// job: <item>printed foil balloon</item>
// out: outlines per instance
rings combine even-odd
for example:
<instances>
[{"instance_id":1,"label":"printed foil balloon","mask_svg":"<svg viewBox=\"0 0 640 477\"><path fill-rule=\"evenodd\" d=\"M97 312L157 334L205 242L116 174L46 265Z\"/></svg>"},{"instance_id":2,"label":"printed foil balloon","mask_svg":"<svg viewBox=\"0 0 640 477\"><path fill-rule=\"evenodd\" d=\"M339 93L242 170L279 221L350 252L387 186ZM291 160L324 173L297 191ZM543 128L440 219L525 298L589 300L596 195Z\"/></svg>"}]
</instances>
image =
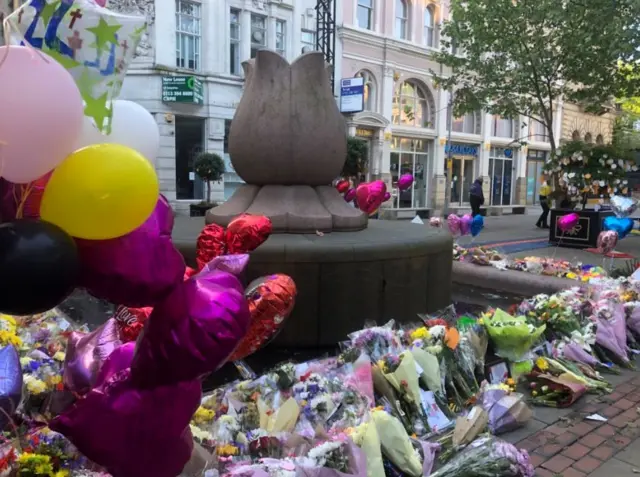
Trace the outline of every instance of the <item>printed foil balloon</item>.
<instances>
[{"instance_id":1,"label":"printed foil balloon","mask_svg":"<svg viewBox=\"0 0 640 477\"><path fill-rule=\"evenodd\" d=\"M455 214L450 214L447 218L447 222L448 228L451 234L455 237L461 234L461 222L460 217L459 217Z\"/></svg>"},{"instance_id":2,"label":"printed foil balloon","mask_svg":"<svg viewBox=\"0 0 640 477\"><path fill-rule=\"evenodd\" d=\"M244 214L231 221L227 227L225 239L226 239L227 254L242 254L251 252L257 248L268 239L272 231L272 224L269 218L264 216Z\"/></svg>"},{"instance_id":3,"label":"printed foil balloon","mask_svg":"<svg viewBox=\"0 0 640 477\"><path fill-rule=\"evenodd\" d=\"M93 0L30 0L7 18L13 40L17 42L26 41L33 47L41 50L49 55L68 70L73 77L85 103L84 114L93 120L100 130L108 134L111 130L112 102L119 95L126 72L133 58L137 46L146 30L145 17L119 14L100 7Z\"/></svg>"},{"instance_id":4,"label":"printed foil balloon","mask_svg":"<svg viewBox=\"0 0 640 477\"><path fill-rule=\"evenodd\" d=\"M51 171L42 177L26 184L16 184L0 178L0 215L3 221L7 221L24 218L29 218L36 219L40 217L40 205L45 187L51 175Z\"/></svg>"},{"instance_id":5,"label":"printed foil balloon","mask_svg":"<svg viewBox=\"0 0 640 477\"><path fill-rule=\"evenodd\" d=\"M339 180L336 184L335 186L338 192L342 194L346 193L349 190L350 186L350 182L347 180Z\"/></svg>"},{"instance_id":6,"label":"printed foil balloon","mask_svg":"<svg viewBox=\"0 0 640 477\"><path fill-rule=\"evenodd\" d=\"M398 179L397 186L400 191L404 191L409 189L413 183L414 182L414 178L412 174L404 174Z\"/></svg>"},{"instance_id":7,"label":"printed foil balloon","mask_svg":"<svg viewBox=\"0 0 640 477\"><path fill-rule=\"evenodd\" d=\"M384 198L387 191L385 182L381 180L377 180L372 182L360 184L356 190L356 199L359 209L367 214L371 214L377 210L384 201Z\"/></svg>"},{"instance_id":8,"label":"printed foil balloon","mask_svg":"<svg viewBox=\"0 0 640 477\"><path fill-rule=\"evenodd\" d=\"M141 333L153 310L153 307L131 308L123 306L119 306L116 310L113 319L116 321L120 340L124 343L135 341Z\"/></svg>"},{"instance_id":9,"label":"printed foil balloon","mask_svg":"<svg viewBox=\"0 0 640 477\"><path fill-rule=\"evenodd\" d=\"M611 207L616 216L620 218L625 218L629 216L635 212L638 207L638 203L637 199L630 197L616 195L610 198L610 203Z\"/></svg>"},{"instance_id":10,"label":"printed foil balloon","mask_svg":"<svg viewBox=\"0 0 640 477\"><path fill-rule=\"evenodd\" d=\"M462 236L467 235L471 232L471 226L473 219L473 217L469 214L465 214L460 220L460 233Z\"/></svg>"},{"instance_id":11,"label":"printed foil balloon","mask_svg":"<svg viewBox=\"0 0 640 477\"><path fill-rule=\"evenodd\" d=\"M248 331L231 356L229 360L234 361L246 358L271 341L280 330L293 309L297 292L295 282L288 275L277 274L256 279L246 288L245 295L248 303L251 319Z\"/></svg>"},{"instance_id":12,"label":"printed foil balloon","mask_svg":"<svg viewBox=\"0 0 640 477\"><path fill-rule=\"evenodd\" d=\"M633 228L634 223L633 219L627 218L623 218L613 217L609 216L604 219L603 226L605 230L609 230L617 232L619 240L625 238L628 234Z\"/></svg>"},{"instance_id":13,"label":"printed foil balloon","mask_svg":"<svg viewBox=\"0 0 640 477\"><path fill-rule=\"evenodd\" d=\"M347 202L351 202L355 199L356 195L356 189L352 188L348 189L350 190L347 190L344 196L345 201Z\"/></svg>"},{"instance_id":14,"label":"printed foil balloon","mask_svg":"<svg viewBox=\"0 0 640 477\"><path fill-rule=\"evenodd\" d=\"M618 241L618 233L613 230L606 230L599 233L597 241L597 248L599 252L605 255L613 251Z\"/></svg>"},{"instance_id":15,"label":"printed foil balloon","mask_svg":"<svg viewBox=\"0 0 640 477\"><path fill-rule=\"evenodd\" d=\"M216 257L224 255L226 252L226 232L223 226L215 224L207 224L198 236L196 244L196 259L198 270L202 269L204 266Z\"/></svg>"},{"instance_id":16,"label":"printed foil balloon","mask_svg":"<svg viewBox=\"0 0 640 477\"><path fill-rule=\"evenodd\" d=\"M0 430L3 430L9 422L8 417L13 415L17 409L22 397L23 377L19 356L17 350L12 346L8 345L0 350L0 408L5 412L0 414Z\"/></svg>"},{"instance_id":17,"label":"printed foil balloon","mask_svg":"<svg viewBox=\"0 0 640 477\"><path fill-rule=\"evenodd\" d=\"M480 233L484 226L484 220L483 216L478 214L472 219L470 230L473 237L475 237Z\"/></svg>"},{"instance_id":18,"label":"printed foil balloon","mask_svg":"<svg viewBox=\"0 0 640 477\"><path fill-rule=\"evenodd\" d=\"M431 217L429 220L429 225L432 227L438 228L442 227L442 222L440 218L441 217Z\"/></svg>"},{"instance_id":19,"label":"printed foil balloon","mask_svg":"<svg viewBox=\"0 0 640 477\"><path fill-rule=\"evenodd\" d=\"M387 192L384 194L383 201L384 202L388 201L391 197L391 194L388 192Z\"/></svg>"},{"instance_id":20,"label":"printed foil balloon","mask_svg":"<svg viewBox=\"0 0 640 477\"><path fill-rule=\"evenodd\" d=\"M571 213L561 217L557 219L557 225L558 229L564 233L566 233L573 229L577 225L579 221L579 215L575 213Z\"/></svg>"}]
</instances>

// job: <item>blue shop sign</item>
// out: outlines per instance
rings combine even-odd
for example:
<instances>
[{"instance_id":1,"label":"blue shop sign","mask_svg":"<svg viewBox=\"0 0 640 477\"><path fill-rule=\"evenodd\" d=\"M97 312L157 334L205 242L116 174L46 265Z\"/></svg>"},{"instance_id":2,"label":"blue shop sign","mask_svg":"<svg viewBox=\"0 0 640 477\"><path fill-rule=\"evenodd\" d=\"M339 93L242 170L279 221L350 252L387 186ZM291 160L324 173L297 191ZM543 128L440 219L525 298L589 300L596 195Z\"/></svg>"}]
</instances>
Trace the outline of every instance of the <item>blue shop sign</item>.
<instances>
[{"instance_id":1,"label":"blue shop sign","mask_svg":"<svg viewBox=\"0 0 640 477\"><path fill-rule=\"evenodd\" d=\"M451 154L453 156L459 155L466 156L471 156L478 157L478 146L465 144L445 144L445 154L447 155Z\"/></svg>"}]
</instances>

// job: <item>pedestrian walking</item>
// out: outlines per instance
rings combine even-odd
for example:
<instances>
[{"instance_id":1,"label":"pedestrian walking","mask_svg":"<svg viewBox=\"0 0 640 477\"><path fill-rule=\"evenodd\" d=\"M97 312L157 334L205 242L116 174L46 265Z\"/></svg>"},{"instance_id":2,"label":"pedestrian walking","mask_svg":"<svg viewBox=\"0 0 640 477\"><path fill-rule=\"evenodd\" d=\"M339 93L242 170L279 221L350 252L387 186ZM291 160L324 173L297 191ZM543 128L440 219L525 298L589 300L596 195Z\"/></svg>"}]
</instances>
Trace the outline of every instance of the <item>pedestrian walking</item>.
<instances>
[{"instance_id":1,"label":"pedestrian walking","mask_svg":"<svg viewBox=\"0 0 640 477\"><path fill-rule=\"evenodd\" d=\"M536 224L538 228L549 229L548 221L549 209L550 211L549 202L549 196L551 192L551 188L544 180L539 191L539 200L542 212Z\"/></svg>"},{"instance_id":2,"label":"pedestrian walking","mask_svg":"<svg viewBox=\"0 0 640 477\"><path fill-rule=\"evenodd\" d=\"M484 203L484 197L482 187L483 182L482 178L477 178L471 186L470 191L470 198L469 198L472 211L472 216L481 215L480 208Z\"/></svg>"}]
</instances>

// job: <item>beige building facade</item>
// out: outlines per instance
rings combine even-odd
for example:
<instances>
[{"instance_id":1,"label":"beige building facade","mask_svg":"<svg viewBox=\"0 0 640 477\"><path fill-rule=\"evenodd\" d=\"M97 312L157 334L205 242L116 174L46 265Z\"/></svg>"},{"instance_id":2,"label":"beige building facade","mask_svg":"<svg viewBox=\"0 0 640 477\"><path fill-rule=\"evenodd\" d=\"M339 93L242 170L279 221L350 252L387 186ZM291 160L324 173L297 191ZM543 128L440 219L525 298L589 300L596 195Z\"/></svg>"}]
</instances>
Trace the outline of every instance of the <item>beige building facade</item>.
<instances>
[{"instance_id":1,"label":"beige building facade","mask_svg":"<svg viewBox=\"0 0 640 477\"><path fill-rule=\"evenodd\" d=\"M587 113L581 106L574 104L565 104L563 109L562 128L562 140L566 141L577 140L581 140L588 143L603 144L608 144L612 142L613 136L613 132L616 116L614 111L608 110L604 114L598 115Z\"/></svg>"}]
</instances>

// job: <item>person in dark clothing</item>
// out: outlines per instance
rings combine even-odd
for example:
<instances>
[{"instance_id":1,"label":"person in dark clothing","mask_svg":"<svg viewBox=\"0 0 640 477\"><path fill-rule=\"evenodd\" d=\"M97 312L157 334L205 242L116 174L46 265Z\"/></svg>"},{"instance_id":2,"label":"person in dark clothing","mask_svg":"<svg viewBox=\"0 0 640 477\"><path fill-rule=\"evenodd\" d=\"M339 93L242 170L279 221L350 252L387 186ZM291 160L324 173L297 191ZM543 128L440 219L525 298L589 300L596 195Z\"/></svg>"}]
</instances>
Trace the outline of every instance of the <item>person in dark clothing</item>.
<instances>
[{"instance_id":1,"label":"person in dark clothing","mask_svg":"<svg viewBox=\"0 0 640 477\"><path fill-rule=\"evenodd\" d=\"M542 213L535 225L539 228L549 228L548 223L548 217L550 208L549 205L549 196L552 191L545 180L540 188L539 193L539 202L542 209Z\"/></svg>"},{"instance_id":2,"label":"person in dark clothing","mask_svg":"<svg viewBox=\"0 0 640 477\"><path fill-rule=\"evenodd\" d=\"M472 183L470 190L470 198L469 198L472 211L472 216L480 215L480 208L484 203L484 197L482 187L482 178L478 178Z\"/></svg>"}]
</instances>

